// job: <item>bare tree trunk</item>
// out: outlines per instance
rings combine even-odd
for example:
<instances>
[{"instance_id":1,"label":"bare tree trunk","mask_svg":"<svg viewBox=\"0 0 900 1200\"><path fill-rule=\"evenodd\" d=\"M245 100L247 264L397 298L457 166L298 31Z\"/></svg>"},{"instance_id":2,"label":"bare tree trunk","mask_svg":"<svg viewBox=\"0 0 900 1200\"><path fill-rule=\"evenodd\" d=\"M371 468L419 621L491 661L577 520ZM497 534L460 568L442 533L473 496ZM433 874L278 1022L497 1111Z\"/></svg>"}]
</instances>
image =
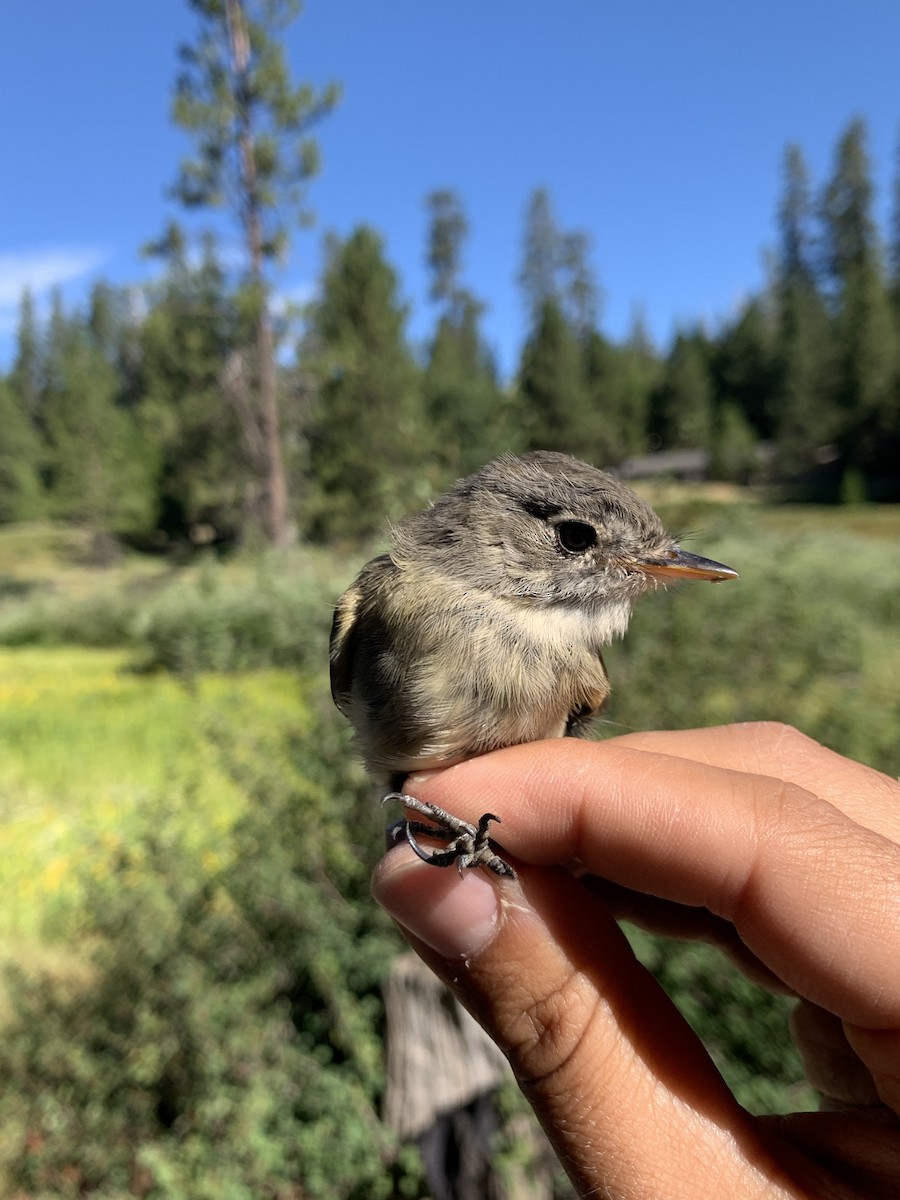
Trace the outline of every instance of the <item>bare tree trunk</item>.
<instances>
[{"instance_id":1,"label":"bare tree trunk","mask_svg":"<svg viewBox=\"0 0 900 1200\"><path fill-rule=\"evenodd\" d=\"M287 545L289 538L287 483L280 432L274 340L263 268L263 233L251 120L244 85L250 52L242 0L227 0L227 19L239 114L239 142L241 165L241 196L242 216L250 263L249 276L256 293L258 312L255 331L257 404L239 413L246 443L263 451L260 473L263 530L268 541L279 548ZM257 427L251 430L246 427L251 420Z\"/></svg>"},{"instance_id":2,"label":"bare tree trunk","mask_svg":"<svg viewBox=\"0 0 900 1200\"><path fill-rule=\"evenodd\" d=\"M274 342L267 303L263 301L257 325L257 348L260 419L265 449L265 466L264 515L267 537L274 546L285 547L289 539L288 512L288 493L280 432Z\"/></svg>"}]
</instances>

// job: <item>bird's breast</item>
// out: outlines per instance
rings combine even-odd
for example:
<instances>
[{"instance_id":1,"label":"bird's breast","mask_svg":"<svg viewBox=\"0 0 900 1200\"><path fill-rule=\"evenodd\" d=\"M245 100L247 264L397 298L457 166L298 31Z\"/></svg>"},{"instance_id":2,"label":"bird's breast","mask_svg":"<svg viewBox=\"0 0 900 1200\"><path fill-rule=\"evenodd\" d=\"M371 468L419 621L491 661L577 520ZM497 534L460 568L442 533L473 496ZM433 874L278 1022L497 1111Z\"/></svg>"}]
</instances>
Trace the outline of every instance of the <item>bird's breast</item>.
<instances>
[{"instance_id":1,"label":"bird's breast","mask_svg":"<svg viewBox=\"0 0 900 1200\"><path fill-rule=\"evenodd\" d=\"M601 707L610 689L599 646L593 642L593 627L579 613L552 609L534 610L525 605L469 594L447 593L444 605L420 615L415 623L417 643L414 654L406 655L407 669L391 697L390 727L382 740L381 767L397 772L449 763L509 745L565 735L573 713L590 714Z\"/></svg>"}]
</instances>

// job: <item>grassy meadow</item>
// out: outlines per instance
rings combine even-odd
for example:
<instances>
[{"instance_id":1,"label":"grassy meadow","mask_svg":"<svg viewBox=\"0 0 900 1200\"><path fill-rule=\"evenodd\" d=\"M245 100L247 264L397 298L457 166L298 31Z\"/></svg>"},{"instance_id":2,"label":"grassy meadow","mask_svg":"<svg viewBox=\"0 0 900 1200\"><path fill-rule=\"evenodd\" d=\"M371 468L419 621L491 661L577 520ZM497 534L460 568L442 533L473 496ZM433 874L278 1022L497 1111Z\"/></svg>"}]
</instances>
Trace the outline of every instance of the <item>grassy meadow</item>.
<instances>
[{"instance_id":1,"label":"grassy meadow","mask_svg":"<svg viewBox=\"0 0 900 1200\"><path fill-rule=\"evenodd\" d=\"M287 731L303 718L299 681L287 671L267 670L233 676L208 674L190 684L163 673L136 673L130 665L134 655L121 649L33 646L0 649L0 804L0 890L5 898L0 915L0 935L39 935L41 919L57 901L76 899L78 869L89 855L104 854L123 836L144 804L162 796L181 804L184 836L206 846L228 830L242 810L242 797L208 732L214 722L232 721L271 732Z\"/></svg>"},{"instance_id":2,"label":"grassy meadow","mask_svg":"<svg viewBox=\"0 0 900 1200\"><path fill-rule=\"evenodd\" d=\"M90 568L79 532L47 524L0 528L0 959L5 967L0 1003L6 1036L0 1042L0 1188L23 1195L263 1196L278 1170L312 1196L390 1196L378 1110L382 1081L380 983L397 941L367 894L382 818L327 691L327 635L333 600L357 570L363 555L300 548L286 557L211 559L184 565L127 555L109 569ZM788 721L844 753L900 775L900 508L765 508L733 492L650 492L649 497L688 547L736 567L742 579L720 586L690 585L644 599L625 641L606 656L615 691L599 736L626 730L768 718ZM678 946L636 933L634 945L701 1035L742 1102L761 1112L814 1105L786 1032L786 1001L757 992L707 947ZM339 1127L344 1151L340 1163L325 1152ZM402 1194L419 1195L410 1166ZM148 1193L140 1175L170 1182Z\"/></svg>"},{"instance_id":3,"label":"grassy meadow","mask_svg":"<svg viewBox=\"0 0 900 1200\"><path fill-rule=\"evenodd\" d=\"M223 842L247 801L222 755L231 730L273 746L302 728L309 712L309 693L320 694L325 682L324 632L330 619L331 561L313 553L296 557L275 585L266 562L205 563L174 570L161 561L133 556L102 570L85 565L87 542L78 531L37 523L0 529L0 888L5 899L0 911L0 937L19 943L49 937L66 911L77 905L79 869L123 840L145 807L162 801L176 814L186 840L204 847ZM308 671L296 669L309 653L315 642ZM279 653L286 641L299 643Z\"/></svg>"}]
</instances>

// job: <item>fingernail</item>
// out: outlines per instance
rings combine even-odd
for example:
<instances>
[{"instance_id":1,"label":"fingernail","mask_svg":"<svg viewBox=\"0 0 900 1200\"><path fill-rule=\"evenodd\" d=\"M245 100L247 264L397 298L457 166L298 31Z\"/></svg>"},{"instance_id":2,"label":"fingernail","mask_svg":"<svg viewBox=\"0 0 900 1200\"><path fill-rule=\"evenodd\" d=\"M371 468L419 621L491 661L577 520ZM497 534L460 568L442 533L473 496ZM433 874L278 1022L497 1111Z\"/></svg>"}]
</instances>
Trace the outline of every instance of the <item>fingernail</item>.
<instances>
[{"instance_id":1,"label":"fingernail","mask_svg":"<svg viewBox=\"0 0 900 1200\"><path fill-rule=\"evenodd\" d=\"M426 782L446 768L437 768L435 769L412 773L405 777L404 783L410 783L417 784Z\"/></svg>"},{"instance_id":2,"label":"fingernail","mask_svg":"<svg viewBox=\"0 0 900 1200\"><path fill-rule=\"evenodd\" d=\"M443 870L421 864L405 864L401 870L383 870L374 880L373 891L376 901L412 934L447 959L475 957L490 943L499 928L500 911L497 892L490 882L476 871L467 871L462 877L454 868Z\"/></svg>"}]
</instances>

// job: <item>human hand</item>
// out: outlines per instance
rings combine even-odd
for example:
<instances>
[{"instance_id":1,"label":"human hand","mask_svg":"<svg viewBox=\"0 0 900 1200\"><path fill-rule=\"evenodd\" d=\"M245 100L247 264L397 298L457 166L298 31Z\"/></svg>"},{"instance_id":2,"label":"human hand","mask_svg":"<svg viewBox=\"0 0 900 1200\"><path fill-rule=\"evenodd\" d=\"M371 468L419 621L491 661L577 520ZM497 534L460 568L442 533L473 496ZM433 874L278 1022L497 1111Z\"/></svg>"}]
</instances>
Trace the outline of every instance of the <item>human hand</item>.
<instances>
[{"instance_id":1,"label":"human hand","mask_svg":"<svg viewBox=\"0 0 900 1200\"><path fill-rule=\"evenodd\" d=\"M377 868L373 889L418 952L449 985L503 1049L579 1193L634 1200L765 1197L900 1197L900 783L831 752L784 725L756 724L630 735L595 744L569 739L518 746L463 763L406 786L420 798L473 820L488 806L505 818L498 835L520 874L516 882L428 867L404 847L391 851ZM826 1097L832 1111L757 1119L738 1106L692 1031L633 953L615 923L623 915L653 930L717 940L756 979L800 998L794 1028L810 1080ZM591 874L577 879L573 863Z\"/></svg>"}]
</instances>

